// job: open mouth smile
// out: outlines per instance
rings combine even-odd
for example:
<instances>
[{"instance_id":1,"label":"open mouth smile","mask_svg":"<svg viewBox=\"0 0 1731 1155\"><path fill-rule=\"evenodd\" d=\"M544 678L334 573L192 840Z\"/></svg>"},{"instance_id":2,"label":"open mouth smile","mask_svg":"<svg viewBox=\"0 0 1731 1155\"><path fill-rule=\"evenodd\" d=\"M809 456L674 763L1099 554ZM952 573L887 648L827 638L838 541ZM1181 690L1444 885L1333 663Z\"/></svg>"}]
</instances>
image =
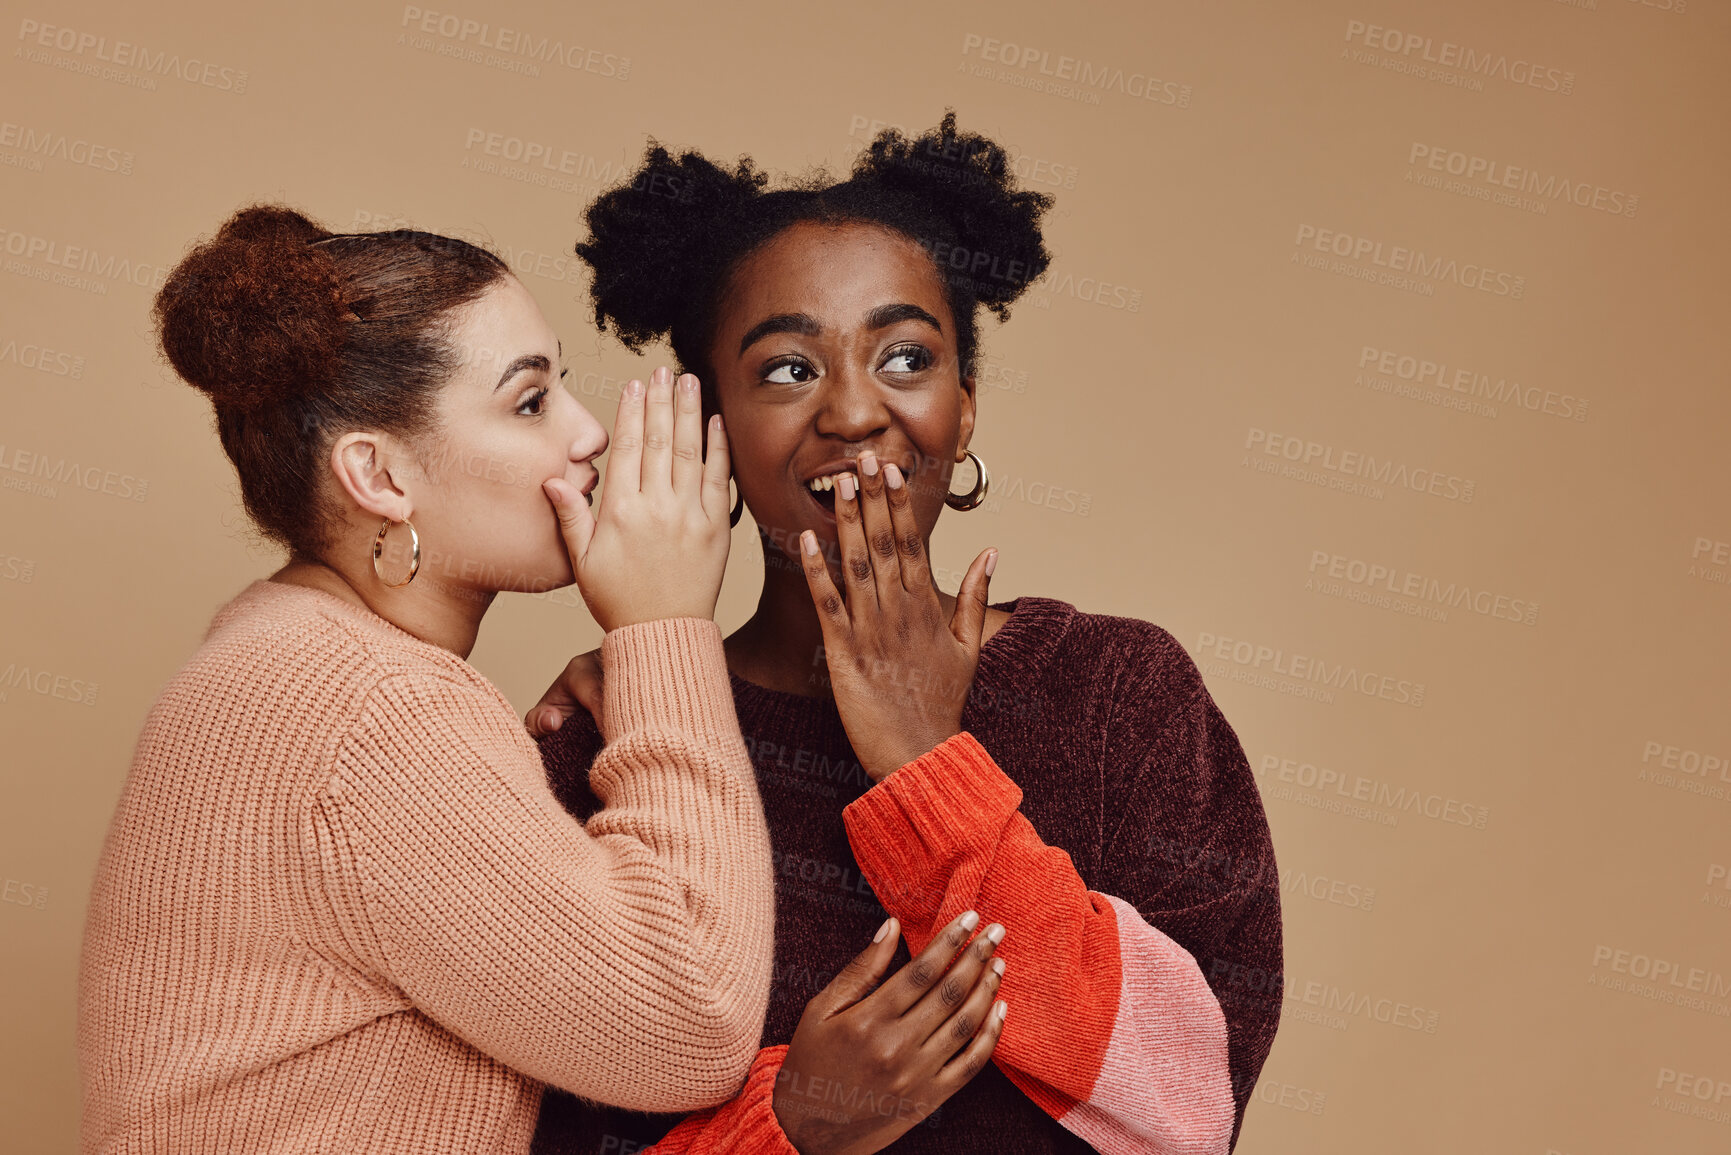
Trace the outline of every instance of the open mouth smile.
<instances>
[{"instance_id":1,"label":"open mouth smile","mask_svg":"<svg viewBox=\"0 0 1731 1155\"><path fill-rule=\"evenodd\" d=\"M843 476L852 476L857 487L858 478L852 469L845 469L811 478L806 484L808 495L828 519L834 520L837 496L837 485Z\"/></svg>"}]
</instances>

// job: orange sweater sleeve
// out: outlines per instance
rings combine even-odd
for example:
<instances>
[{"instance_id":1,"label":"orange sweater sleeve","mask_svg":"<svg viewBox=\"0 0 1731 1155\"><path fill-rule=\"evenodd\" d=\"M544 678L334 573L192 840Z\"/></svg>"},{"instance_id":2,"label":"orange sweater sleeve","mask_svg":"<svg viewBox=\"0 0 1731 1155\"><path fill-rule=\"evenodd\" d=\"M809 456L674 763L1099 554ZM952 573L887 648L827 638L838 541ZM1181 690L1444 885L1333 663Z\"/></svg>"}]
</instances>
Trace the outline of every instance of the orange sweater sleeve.
<instances>
[{"instance_id":1,"label":"orange sweater sleeve","mask_svg":"<svg viewBox=\"0 0 1731 1155\"><path fill-rule=\"evenodd\" d=\"M762 1049L753 1063L744 1087L733 1100L714 1109L688 1116L660 1141L642 1155L797 1155L781 1128L773 1110L773 1092L788 1047L783 1045Z\"/></svg>"},{"instance_id":2,"label":"orange sweater sleeve","mask_svg":"<svg viewBox=\"0 0 1731 1155\"><path fill-rule=\"evenodd\" d=\"M672 618L614 630L603 641L605 746L590 773L603 808L582 825L563 811L547 789L538 752L525 731L484 688L431 674L381 677L337 752L336 771L312 814L333 935L359 964L388 977L420 1011L489 1056L543 1083L633 1110L667 1113L707 1107L733 1097L756 1053L767 1003L774 932L769 842L748 757L734 716L719 631L710 620Z\"/></svg>"},{"instance_id":3,"label":"orange sweater sleeve","mask_svg":"<svg viewBox=\"0 0 1731 1155\"><path fill-rule=\"evenodd\" d=\"M993 1060L1020 1090L1067 1128L1107 1155L1225 1155L1234 1124L1224 1016L1195 959L1121 898L1088 890L1065 851L1045 844L1020 810L1021 792L970 733L962 732L883 780L843 811L856 859L884 907L902 920L911 951L921 951L937 930L970 907L1009 932L997 952L1008 963L1000 992L1012 1008Z\"/></svg>"}]
</instances>

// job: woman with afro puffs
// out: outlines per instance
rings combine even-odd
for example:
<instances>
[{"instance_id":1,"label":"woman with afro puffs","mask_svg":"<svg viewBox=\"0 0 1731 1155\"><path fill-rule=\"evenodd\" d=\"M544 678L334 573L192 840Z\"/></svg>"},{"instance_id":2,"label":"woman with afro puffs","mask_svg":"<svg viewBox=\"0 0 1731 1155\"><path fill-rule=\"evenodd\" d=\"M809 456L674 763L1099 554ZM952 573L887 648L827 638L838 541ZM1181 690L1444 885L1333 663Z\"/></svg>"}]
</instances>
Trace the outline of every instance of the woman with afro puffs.
<instances>
[{"instance_id":1,"label":"woman with afro puffs","mask_svg":"<svg viewBox=\"0 0 1731 1155\"><path fill-rule=\"evenodd\" d=\"M586 213L591 236L575 249L592 268L595 318L634 351L664 337L729 428L736 488L759 528L766 574L755 614L724 643L735 702L766 810L778 876L775 978L759 1058L738 1101L687 1120L631 1114L548 1092L535 1142L540 1153L732 1150L823 1152L1161 1153L1230 1151L1279 1022L1282 951L1278 881L1264 810L1243 750L1183 647L1159 626L1035 596L987 604L995 550L982 552L951 594L935 581L927 545L945 505L966 514L988 490L989 469L976 452L980 308L1000 317L1051 262L1040 228L1052 198L1016 187L1004 148L957 128L954 113L915 140L890 129L861 154L848 178L772 186L748 158L729 168L652 145L630 183L601 195ZM904 1023L900 973L873 990L890 957L862 964L853 954L880 924L907 937L897 954L994 936L999 1002L1009 1009L992 1059L950 1094L919 1064L920 1028ZM584 772L603 740L583 708L604 673L584 655L531 713L556 794L580 818L598 806ZM745 1141L727 1120L768 1106L778 1125Z\"/></svg>"}]
</instances>

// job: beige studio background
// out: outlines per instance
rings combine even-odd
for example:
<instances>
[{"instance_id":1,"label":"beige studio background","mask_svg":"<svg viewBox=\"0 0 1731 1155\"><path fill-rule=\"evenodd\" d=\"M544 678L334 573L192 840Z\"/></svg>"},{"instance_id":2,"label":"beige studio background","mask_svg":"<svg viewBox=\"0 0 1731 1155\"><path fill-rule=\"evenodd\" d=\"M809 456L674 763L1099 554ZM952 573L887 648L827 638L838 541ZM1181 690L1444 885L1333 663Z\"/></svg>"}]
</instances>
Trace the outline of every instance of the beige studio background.
<instances>
[{"instance_id":1,"label":"beige studio background","mask_svg":"<svg viewBox=\"0 0 1731 1155\"><path fill-rule=\"evenodd\" d=\"M516 265L565 341L572 390L610 424L618 382L649 367L593 332L572 247L585 201L639 156L647 135L788 171L846 162L884 122L923 130L946 108L1013 148L1026 180L1057 195L1053 269L1002 329L987 321L979 436L997 497L984 511L945 515L934 550L953 571L987 543L1003 549L994 596L1038 593L1163 624L1190 648L1258 769L1282 871L1287 949L1286 1015L1243 1130L1242 1153L1490 1151L1574 1155L1731 1150L1731 523L1726 359L1731 20L1723 0L1161 0L1118 3L619 5L433 0L429 5L27 3L0 24L0 874L0 1147L66 1153L76 1146L75 966L87 886L137 732L158 688L193 652L214 609L279 560L249 535L203 399L157 363L147 316L153 290L184 249L244 201L283 198L341 230L413 225L487 238ZM597 632L574 592L500 599L472 659L522 710ZM762 563L742 524L720 613L728 630L749 612Z\"/></svg>"}]
</instances>

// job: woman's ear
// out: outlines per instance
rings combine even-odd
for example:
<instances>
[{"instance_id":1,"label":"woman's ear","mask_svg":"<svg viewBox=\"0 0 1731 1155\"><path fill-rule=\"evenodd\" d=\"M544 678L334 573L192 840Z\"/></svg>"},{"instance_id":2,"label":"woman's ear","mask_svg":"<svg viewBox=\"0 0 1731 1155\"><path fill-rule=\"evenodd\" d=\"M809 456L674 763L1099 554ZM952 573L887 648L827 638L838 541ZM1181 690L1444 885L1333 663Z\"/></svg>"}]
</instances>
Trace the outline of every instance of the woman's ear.
<instances>
[{"instance_id":1,"label":"woman's ear","mask_svg":"<svg viewBox=\"0 0 1731 1155\"><path fill-rule=\"evenodd\" d=\"M964 453L970 442L976 415L976 383L974 375L970 374L960 378L962 394L962 408L956 462L961 462L964 458Z\"/></svg>"},{"instance_id":2,"label":"woman's ear","mask_svg":"<svg viewBox=\"0 0 1731 1155\"><path fill-rule=\"evenodd\" d=\"M399 468L407 459L398 452L394 440L372 431L354 431L341 436L333 445L330 458L333 475L341 489L358 508L373 516L399 522L410 519L413 512L413 501L392 475L393 468Z\"/></svg>"}]
</instances>

